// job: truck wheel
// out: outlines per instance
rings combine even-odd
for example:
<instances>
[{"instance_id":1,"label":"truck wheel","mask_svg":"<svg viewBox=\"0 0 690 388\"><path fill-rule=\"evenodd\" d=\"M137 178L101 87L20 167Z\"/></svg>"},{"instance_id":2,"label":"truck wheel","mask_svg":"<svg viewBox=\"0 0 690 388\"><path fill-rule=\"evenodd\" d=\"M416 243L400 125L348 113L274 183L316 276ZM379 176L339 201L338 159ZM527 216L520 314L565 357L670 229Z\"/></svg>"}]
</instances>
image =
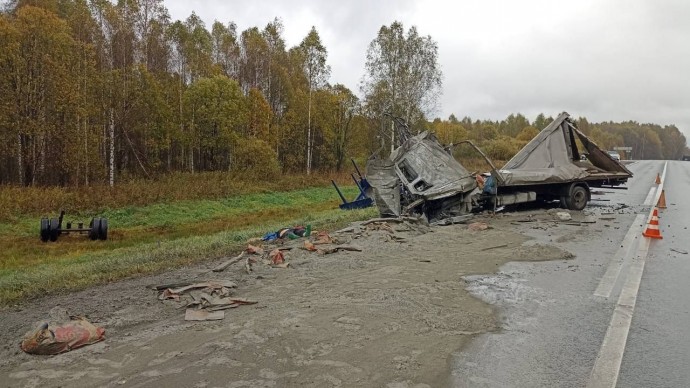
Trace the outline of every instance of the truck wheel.
<instances>
[{"instance_id":1,"label":"truck wheel","mask_svg":"<svg viewBox=\"0 0 690 388\"><path fill-rule=\"evenodd\" d=\"M88 235L90 239L96 241L99 237L100 233L101 219L99 218L93 218L91 221L89 226L90 228Z\"/></svg>"},{"instance_id":2,"label":"truck wheel","mask_svg":"<svg viewBox=\"0 0 690 388\"><path fill-rule=\"evenodd\" d=\"M570 195L566 199L567 208L571 210L575 210L579 211L584 209L588 201L588 196L587 191L584 187L580 186L574 186L571 190Z\"/></svg>"},{"instance_id":3,"label":"truck wheel","mask_svg":"<svg viewBox=\"0 0 690 388\"><path fill-rule=\"evenodd\" d=\"M107 240L108 228L108 221L106 218L102 218L100 222L99 234L98 238L101 240Z\"/></svg>"},{"instance_id":4,"label":"truck wheel","mask_svg":"<svg viewBox=\"0 0 690 388\"><path fill-rule=\"evenodd\" d=\"M49 237L50 241L55 242L58 238L60 230L59 229L59 222L58 218L54 218L50 220L50 230Z\"/></svg>"},{"instance_id":5,"label":"truck wheel","mask_svg":"<svg viewBox=\"0 0 690 388\"><path fill-rule=\"evenodd\" d=\"M40 237L41 241L46 242L49 240L50 236L50 224L48 219L43 217L40 221Z\"/></svg>"}]
</instances>

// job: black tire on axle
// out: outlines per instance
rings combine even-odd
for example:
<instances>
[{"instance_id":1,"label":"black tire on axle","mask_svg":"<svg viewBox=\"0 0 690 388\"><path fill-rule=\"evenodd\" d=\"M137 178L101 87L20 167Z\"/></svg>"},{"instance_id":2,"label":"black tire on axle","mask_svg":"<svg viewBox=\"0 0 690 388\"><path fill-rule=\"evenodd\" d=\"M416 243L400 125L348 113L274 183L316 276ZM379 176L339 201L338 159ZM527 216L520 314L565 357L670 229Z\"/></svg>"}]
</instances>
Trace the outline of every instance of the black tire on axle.
<instances>
[{"instance_id":1,"label":"black tire on axle","mask_svg":"<svg viewBox=\"0 0 690 388\"><path fill-rule=\"evenodd\" d=\"M580 186L572 186L570 194L566 199L566 203L569 210L575 210L579 211L584 209L587 203L588 199L587 191L584 187Z\"/></svg>"},{"instance_id":2,"label":"black tire on axle","mask_svg":"<svg viewBox=\"0 0 690 388\"><path fill-rule=\"evenodd\" d=\"M58 218L52 218L50 221L50 231L49 238L51 242L56 242L60 233L59 220Z\"/></svg>"},{"instance_id":3,"label":"black tire on axle","mask_svg":"<svg viewBox=\"0 0 690 388\"><path fill-rule=\"evenodd\" d=\"M49 240L50 236L50 224L48 219L43 217L40 221L40 237L41 241L46 242Z\"/></svg>"},{"instance_id":4,"label":"black tire on axle","mask_svg":"<svg viewBox=\"0 0 690 388\"><path fill-rule=\"evenodd\" d=\"M99 239L102 240L107 240L108 228L108 221L106 218L102 218L100 222L99 235Z\"/></svg>"},{"instance_id":5,"label":"black tire on axle","mask_svg":"<svg viewBox=\"0 0 690 388\"><path fill-rule=\"evenodd\" d=\"M99 238L100 230L101 219L99 218L93 218L89 224L90 230L88 234L88 235L90 239L95 241Z\"/></svg>"}]
</instances>

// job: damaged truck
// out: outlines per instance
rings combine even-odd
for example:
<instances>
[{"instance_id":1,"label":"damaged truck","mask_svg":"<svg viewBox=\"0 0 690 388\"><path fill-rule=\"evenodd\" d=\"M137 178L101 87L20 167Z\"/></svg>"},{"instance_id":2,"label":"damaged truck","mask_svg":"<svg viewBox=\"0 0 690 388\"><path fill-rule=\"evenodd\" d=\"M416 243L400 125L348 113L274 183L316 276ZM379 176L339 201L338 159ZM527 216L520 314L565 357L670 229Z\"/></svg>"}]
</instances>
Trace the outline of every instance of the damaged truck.
<instances>
[{"instance_id":1,"label":"damaged truck","mask_svg":"<svg viewBox=\"0 0 690 388\"><path fill-rule=\"evenodd\" d=\"M433 134L427 131L411 137L408 127L397 128L401 144L387 157L372 156L367 162L366 175L370 186L366 194L373 199L383 217L398 217L405 214L414 215L424 215L431 222L458 216L485 209L495 209L502 206L536 201L547 202L560 201L560 206L573 210L582 210L591 198L590 187L617 186L625 183L633 175L626 167L597 146L594 142L578 129L573 120L564 112L545 128L500 169L477 147L469 141L443 146ZM453 148L463 145L471 146L486 162L491 172L484 174L472 174L453 155ZM587 160L580 160L584 152ZM578 140L584 149L579 149Z\"/></svg>"}]
</instances>

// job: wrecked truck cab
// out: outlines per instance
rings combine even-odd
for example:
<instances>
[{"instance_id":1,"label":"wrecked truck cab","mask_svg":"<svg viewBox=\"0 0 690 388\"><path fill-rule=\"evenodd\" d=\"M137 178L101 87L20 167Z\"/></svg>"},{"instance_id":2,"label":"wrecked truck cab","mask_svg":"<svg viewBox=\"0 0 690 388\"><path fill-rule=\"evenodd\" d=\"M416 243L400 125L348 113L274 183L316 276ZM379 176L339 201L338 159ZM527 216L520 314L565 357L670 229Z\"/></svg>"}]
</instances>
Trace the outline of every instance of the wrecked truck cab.
<instances>
[{"instance_id":1,"label":"wrecked truck cab","mask_svg":"<svg viewBox=\"0 0 690 388\"><path fill-rule=\"evenodd\" d=\"M448 151L444 149L433 134L429 132L424 132L411 138L400 147L394 151L391 157L397 173L408 192L413 195L422 197L427 200L433 200L471 191L476 187L476 181L472 176Z\"/></svg>"},{"instance_id":2,"label":"wrecked truck cab","mask_svg":"<svg viewBox=\"0 0 690 388\"><path fill-rule=\"evenodd\" d=\"M367 194L373 198L382 216L399 216L404 213L412 213L423 214L430 220L466 213L472 210L469 193L476 191L477 185L475 179L438 141L432 133L424 132L407 140L387 158L371 158L367 164L367 176L372 186Z\"/></svg>"}]
</instances>

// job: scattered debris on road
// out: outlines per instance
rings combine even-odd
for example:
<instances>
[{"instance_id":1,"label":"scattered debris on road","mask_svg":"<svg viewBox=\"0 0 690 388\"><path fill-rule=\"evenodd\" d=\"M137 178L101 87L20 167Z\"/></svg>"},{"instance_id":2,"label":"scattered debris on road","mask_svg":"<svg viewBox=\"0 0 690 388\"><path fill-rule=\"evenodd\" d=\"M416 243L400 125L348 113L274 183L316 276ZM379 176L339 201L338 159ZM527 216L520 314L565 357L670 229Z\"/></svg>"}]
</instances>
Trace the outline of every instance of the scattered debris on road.
<instances>
[{"instance_id":1,"label":"scattered debris on road","mask_svg":"<svg viewBox=\"0 0 690 388\"><path fill-rule=\"evenodd\" d=\"M556 216L560 221L568 221L572 220L572 217L570 213L566 212L558 212L557 211Z\"/></svg>"},{"instance_id":2,"label":"scattered debris on road","mask_svg":"<svg viewBox=\"0 0 690 388\"><path fill-rule=\"evenodd\" d=\"M230 289L237 287L236 283L229 281L207 281L209 282L194 283L176 288L166 288L159 296L159 300L172 299L179 302L181 296L186 293L193 290L202 289L204 293L214 294L218 294L221 296L226 296L230 295Z\"/></svg>"},{"instance_id":3,"label":"scattered debris on road","mask_svg":"<svg viewBox=\"0 0 690 388\"><path fill-rule=\"evenodd\" d=\"M586 215L582 221L580 222L584 223L593 224L591 223L596 223L596 217L592 215Z\"/></svg>"},{"instance_id":4,"label":"scattered debris on road","mask_svg":"<svg viewBox=\"0 0 690 388\"><path fill-rule=\"evenodd\" d=\"M269 254L269 258L272 264L277 265L282 264L286 261L285 260L283 253L278 249L273 249Z\"/></svg>"},{"instance_id":5,"label":"scattered debris on road","mask_svg":"<svg viewBox=\"0 0 690 388\"><path fill-rule=\"evenodd\" d=\"M262 255L265 253L264 252L263 248L249 244L248 245L245 251L249 254L255 254Z\"/></svg>"},{"instance_id":6,"label":"scattered debris on road","mask_svg":"<svg viewBox=\"0 0 690 388\"><path fill-rule=\"evenodd\" d=\"M105 329L94 325L88 321L83 317L69 316L65 310L59 307L55 307L50 313L51 318L50 322L43 322L35 329L27 332L20 346L23 351L30 354L43 355L54 355L66 352L101 341L105 339Z\"/></svg>"},{"instance_id":7,"label":"scattered debris on road","mask_svg":"<svg viewBox=\"0 0 690 388\"><path fill-rule=\"evenodd\" d=\"M311 225L305 226L296 226L289 228L283 228L275 232L270 232L264 235L260 240L269 242L286 238L291 240L296 239L303 237L309 237L311 233Z\"/></svg>"},{"instance_id":8,"label":"scattered debris on road","mask_svg":"<svg viewBox=\"0 0 690 388\"><path fill-rule=\"evenodd\" d=\"M317 253L322 254L329 254L334 253L340 251L351 251L360 252L363 250L360 248L355 246L343 245L337 245L339 246L327 247L321 248L317 250Z\"/></svg>"},{"instance_id":9,"label":"scattered debris on road","mask_svg":"<svg viewBox=\"0 0 690 388\"><path fill-rule=\"evenodd\" d=\"M237 256L220 264L211 270L214 272L221 272L223 271L233 264L240 261L244 255L244 251Z\"/></svg>"},{"instance_id":10,"label":"scattered debris on road","mask_svg":"<svg viewBox=\"0 0 690 388\"><path fill-rule=\"evenodd\" d=\"M475 222L468 225L468 229L471 231L483 231L491 228L487 223L481 222Z\"/></svg>"},{"instance_id":11,"label":"scattered debris on road","mask_svg":"<svg viewBox=\"0 0 690 388\"><path fill-rule=\"evenodd\" d=\"M214 280L205 282L182 285L175 288L164 288L160 286L155 286L151 288L163 291L159 294L159 301L172 300L180 305L177 308L186 307L185 320L199 321L224 319L224 314L223 310L234 308L244 305L256 304L258 302L232 296L233 291L237 286L235 282L224 280ZM242 254L236 258L237 259L241 258Z\"/></svg>"},{"instance_id":12,"label":"scattered debris on road","mask_svg":"<svg viewBox=\"0 0 690 388\"><path fill-rule=\"evenodd\" d=\"M466 223L471 220L474 216L470 214L466 215L462 215L453 217L446 218L432 223L431 225L438 226L446 226L456 224L462 224Z\"/></svg>"}]
</instances>

